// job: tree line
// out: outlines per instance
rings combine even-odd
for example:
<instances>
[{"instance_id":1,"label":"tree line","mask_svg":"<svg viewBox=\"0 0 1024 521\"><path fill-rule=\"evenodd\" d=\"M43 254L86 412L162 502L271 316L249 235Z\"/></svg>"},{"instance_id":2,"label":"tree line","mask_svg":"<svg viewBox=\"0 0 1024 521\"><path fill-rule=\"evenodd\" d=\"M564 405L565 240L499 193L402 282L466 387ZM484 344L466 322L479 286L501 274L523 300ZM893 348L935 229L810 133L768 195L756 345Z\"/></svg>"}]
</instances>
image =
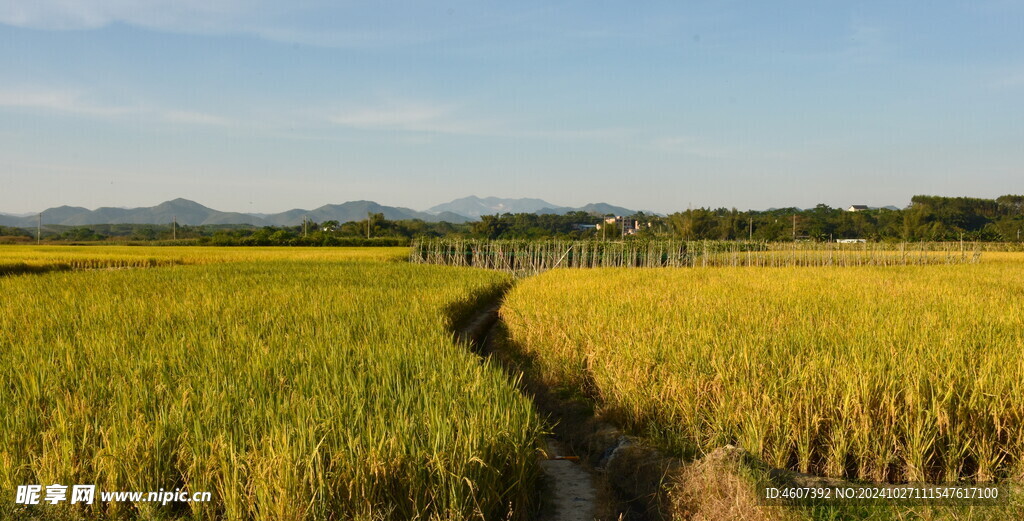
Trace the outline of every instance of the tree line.
<instances>
[{"instance_id":1,"label":"tree line","mask_svg":"<svg viewBox=\"0 0 1024 521\"><path fill-rule=\"evenodd\" d=\"M627 221L637 221L639 225L632 237L647 238L668 237L692 240L823 241L846 239L861 239L873 241L1018 241L1024 238L1024 195L1006 195L993 199L917 195L913 197L909 206L903 209L872 209L852 211L820 204L811 209L785 208L762 211L742 211L724 208L697 208L661 216L638 213L628 217ZM603 223L602 217L576 213L563 216L520 214L486 216L472 225L470 236L475 238L514 239L549 237L566 238L619 238L622 231L617 223ZM602 223L602 229L580 229L579 225Z\"/></svg>"},{"instance_id":2,"label":"tree line","mask_svg":"<svg viewBox=\"0 0 1024 521\"><path fill-rule=\"evenodd\" d=\"M810 209L786 208L761 211L741 211L724 208L696 208L664 216L639 213L627 217L626 221L640 224L633 234L625 235L619 224L604 222L609 216L572 212L563 215L526 213L483 216L478 221L467 223L427 222L420 220L388 220L381 214L374 214L363 220L343 223L337 221L309 222L293 226L212 225L197 226L179 225L123 224L80 226L44 226L41 239L48 242L134 242L212 245L293 246L404 245L416 238L533 239L603 239L607 240L667 237L689 240L830 241L841 239L862 239L872 241L1019 241L1024 239L1024 195L1006 195L993 199L917 195L904 209L874 209L851 211L822 204ZM0 227L0 242L28 242L36 240L35 229Z\"/></svg>"},{"instance_id":3,"label":"tree line","mask_svg":"<svg viewBox=\"0 0 1024 521\"><path fill-rule=\"evenodd\" d=\"M874 241L1020 241L1024 233L1024 195L1005 195L993 200L963 197L944 197L919 195L913 197L909 206L903 209L874 209L851 211L820 204L811 209L786 208L759 212L755 211L742 212L721 208L713 210L705 208L674 213L666 217L667 225L675 235L692 239L748 239L774 241L799 240L825 241L841 239L862 239Z\"/></svg>"}]
</instances>

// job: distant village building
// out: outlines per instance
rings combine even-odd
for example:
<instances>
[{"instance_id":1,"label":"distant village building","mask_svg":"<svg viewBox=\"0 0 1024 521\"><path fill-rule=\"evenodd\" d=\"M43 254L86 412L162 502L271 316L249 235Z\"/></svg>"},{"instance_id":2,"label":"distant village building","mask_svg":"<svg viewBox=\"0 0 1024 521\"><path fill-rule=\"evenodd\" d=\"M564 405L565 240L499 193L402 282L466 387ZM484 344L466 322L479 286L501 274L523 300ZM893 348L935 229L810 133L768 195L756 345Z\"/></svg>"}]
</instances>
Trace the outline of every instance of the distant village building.
<instances>
[{"instance_id":1,"label":"distant village building","mask_svg":"<svg viewBox=\"0 0 1024 521\"><path fill-rule=\"evenodd\" d=\"M869 207L866 205L852 205L847 208L847 211L851 212L864 211L869 210Z\"/></svg>"},{"instance_id":2,"label":"distant village building","mask_svg":"<svg viewBox=\"0 0 1024 521\"><path fill-rule=\"evenodd\" d=\"M845 244L862 243L866 243L866 239L837 239L836 242L838 243Z\"/></svg>"},{"instance_id":3,"label":"distant village building","mask_svg":"<svg viewBox=\"0 0 1024 521\"><path fill-rule=\"evenodd\" d=\"M580 231L586 231L591 230L600 229L600 224L573 224L573 230Z\"/></svg>"},{"instance_id":4,"label":"distant village building","mask_svg":"<svg viewBox=\"0 0 1024 521\"><path fill-rule=\"evenodd\" d=\"M604 224L615 224L619 226L625 235L633 235L637 233L642 225L646 225L648 228L652 226L651 222L643 223L635 219L631 219L620 216L611 217L605 218L604 223L599 223L595 226L597 230L600 230Z\"/></svg>"}]
</instances>

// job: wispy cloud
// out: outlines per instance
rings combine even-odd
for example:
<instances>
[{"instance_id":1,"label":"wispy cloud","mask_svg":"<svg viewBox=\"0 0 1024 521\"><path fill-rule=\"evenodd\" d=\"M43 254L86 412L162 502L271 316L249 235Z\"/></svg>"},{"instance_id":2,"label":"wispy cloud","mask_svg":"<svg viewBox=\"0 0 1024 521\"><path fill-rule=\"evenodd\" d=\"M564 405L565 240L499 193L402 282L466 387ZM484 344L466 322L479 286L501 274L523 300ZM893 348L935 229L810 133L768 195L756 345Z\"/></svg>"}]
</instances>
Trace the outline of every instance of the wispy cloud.
<instances>
[{"instance_id":1,"label":"wispy cloud","mask_svg":"<svg viewBox=\"0 0 1024 521\"><path fill-rule=\"evenodd\" d=\"M532 139L541 139L559 141L583 141L616 142L624 143L639 134L636 130L622 127L615 127L611 128L569 129L523 130L510 132L509 137Z\"/></svg>"},{"instance_id":2,"label":"wispy cloud","mask_svg":"<svg viewBox=\"0 0 1024 521\"><path fill-rule=\"evenodd\" d=\"M179 124L224 126L232 123L227 118L197 111L159 108L141 105L120 105L104 104L96 101L78 91L72 90L50 89L0 89L0 108L47 111L57 113L104 118L116 118L132 116L148 117L156 120Z\"/></svg>"},{"instance_id":3,"label":"wispy cloud","mask_svg":"<svg viewBox=\"0 0 1024 521\"><path fill-rule=\"evenodd\" d=\"M370 130L383 130L453 134L479 134L487 130L483 124L457 119L454 106L417 102L394 102L375 107L365 107L338 111L327 119L334 124L357 129Z\"/></svg>"},{"instance_id":4,"label":"wispy cloud","mask_svg":"<svg viewBox=\"0 0 1024 521\"><path fill-rule=\"evenodd\" d=\"M206 113L186 110L163 110L157 112L162 119L168 122L199 125L222 126L227 126L232 124L231 120L218 116Z\"/></svg>"},{"instance_id":5,"label":"wispy cloud","mask_svg":"<svg viewBox=\"0 0 1024 521\"><path fill-rule=\"evenodd\" d=\"M212 27L219 20L241 16L245 13L246 4L257 11L260 6L250 4L262 3L269 7L270 2L243 2L232 0L81 0L74 1L60 0L36 0L31 2L8 1L0 4L0 22L15 26L56 30L71 30L96 28L119 22L147 27L168 29L189 27L197 31Z\"/></svg>"},{"instance_id":6,"label":"wispy cloud","mask_svg":"<svg viewBox=\"0 0 1024 521\"><path fill-rule=\"evenodd\" d=\"M666 136L653 139L646 148L656 151L712 159L727 158L735 152L729 147L710 143L703 139L692 136Z\"/></svg>"},{"instance_id":7,"label":"wispy cloud","mask_svg":"<svg viewBox=\"0 0 1024 521\"><path fill-rule=\"evenodd\" d=\"M159 31L192 34L243 34L277 42L323 47L352 48L385 45L389 46L414 45L445 37L421 26L418 22L429 16L444 16L445 9L431 4L396 4L385 25L372 16L368 18L360 11L369 6L375 14L381 11L380 5L359 2L340 4L327 0L296 0L285 2L270 0L33 0L28 2L10 1L0 2L0 23L13 26L49 30L76 30L95 29L118 23ZM327 17L339 22L328 27L319 23Z\"/></svg>"},{"instance_id":8,"label":"wispy cloud","mask_svg":"<svg viewBox=\"0 0 1024 521\"><path fill-rule=\"evenodd\" d=\"M135 111L136 109L130 107L110 106L95 103L85 100L82 95L74 91L60 90L47 90L26 89L22 90L0 90L0 107L28 109L40 109L50 111L108 117L124 115Z\"/></svg>"},{"instance_id":9,"label":"wispy cloud","mask_svg":"<svg viewBox=\"0 0 1024 521\"><path fill-rule=\"evenodd\" d=\"M644 42L655 37L659 44L678 33L678 22L669 23L667 16L629 17L606 20L596 13L581 19L578 11L569 6L474 2L470 0L449 0L445 2L408 2L386 3L366 1L300 0L92 0L2 0L0 4L0 24L44 30L74 30L95 29L119 23L158 31L191 34L215 34L248 35L274 42L333 48L368 48L413 46L462 38L474 44L453 49L461 54L482 47L488 52L507 46L516 49L541 47L549 52L554 44L578 46L607 45L610 41L621 38ZM526 31L528 39L517 31Z\"/></svg>"},{"instance_id":10,"label":"wispy cloud","mask_svg":"<svg viewBox=\"0 0 1024 521\"><path fill-rule=\"evenodd\" d=\"M467 115L469 111L456 104L402 101L355 109L335 111L328 119L335 125L362 130L375 130L471 136L566 141L622 141L635 135L636 131L626 128L546 128L542 125L526 126L521 122Z\"/></svg>"}]
</instances>

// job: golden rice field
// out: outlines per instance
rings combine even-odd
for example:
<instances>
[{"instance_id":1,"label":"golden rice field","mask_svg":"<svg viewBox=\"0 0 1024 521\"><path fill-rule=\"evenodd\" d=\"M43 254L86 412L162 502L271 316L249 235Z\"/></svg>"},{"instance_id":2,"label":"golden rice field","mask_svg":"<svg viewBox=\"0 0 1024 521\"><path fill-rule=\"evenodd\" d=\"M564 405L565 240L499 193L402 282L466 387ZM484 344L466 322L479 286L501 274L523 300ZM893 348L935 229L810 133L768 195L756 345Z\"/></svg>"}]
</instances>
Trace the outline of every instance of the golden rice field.
<instances>
[{"instance_id":1,"label":"golden rice field","mask_svg":"<svg viewBox=\"0 0 1024 521\"><path fill-rule=\"evenodd\" d=\"M106 269L152 267L186 264L202 264L243 261L298 260L332 261L357 259L368 260L400 260L407 257L408 248L346 248L234 247L200 247L180 246L158 247L122 246L48 246L0 245L0 274L76 269Z\"/></svg>"},{"instance_id":2,"label":"golden rice field","mask_svg":"<svg viewBox=\"0 0 1024 521\"><path fill-rule=\"evenodd\" d=\"M738 444L771 465L820 475L880 481L1024 480L1024 262L1019 254L985 253L996 257L977 264L913 266L554 270L522 281L507 295L501 313L513 342L533 358L539 374L554 385L585 390L605 413L683 457L695 457L726 444Z\"/></svg>"},{"instance_id":3,"label":"golden rice field","mask_svg":"<svg viewBox=\"0 0 1024 521\"><path fill-rule=\"evenodd\" d=\"M105 491L175 489L212 492L213 501L169 508L146 503L108 503L70 512L68 505L16 507L9 501L0 503L0 518L34 515L64 517L295 520L352 519L523 519L530 512L537 469L534 449L541 425L530 403L501 371L452 341L451 323L511 280L504 274L479 270L378 262L394 257L389 249L206 249L193 248L43 249L23 262L91 258L180 260L183 264L154 269L70 271L0 277L0 485L10 493L20 484L93 484ZM0 259L18 258L4 247Z\"/></svg>"},{"instance_id":4,"label":"golden rice field","mask_svg":"<svg viewBox=\"0 0 1024 521\"><path fill-rule=\"evenodd\" d=\"M510 285L512 277L498 271L404 263L406 248L0 247L0 489L10 491L23 484L93 484L105 491L177 489L212 492L213 502L161 506L145 503L103 503L84 508L0 505L0 518L262 520L529 519L538 502L536 449L543 428L534 407L501 370L452 340L453 325ZM881 481L1022 481L1024 471L1024 254L989 251L948 264L826 262L831 252L796 249L804 262L721 262L715 267L558 269L520 280L506 297L501 313L512 341L533 359L533 368L548 384L588 394L604 415L676 454L690 459L729 443L742 446L773 466L828 476ZM823 518L876 519L862 512L826 511ZM779 250L760 257L770 259L795 254ZM878 519L905 519L880 510Z\"/></svg>"}]
</instances>

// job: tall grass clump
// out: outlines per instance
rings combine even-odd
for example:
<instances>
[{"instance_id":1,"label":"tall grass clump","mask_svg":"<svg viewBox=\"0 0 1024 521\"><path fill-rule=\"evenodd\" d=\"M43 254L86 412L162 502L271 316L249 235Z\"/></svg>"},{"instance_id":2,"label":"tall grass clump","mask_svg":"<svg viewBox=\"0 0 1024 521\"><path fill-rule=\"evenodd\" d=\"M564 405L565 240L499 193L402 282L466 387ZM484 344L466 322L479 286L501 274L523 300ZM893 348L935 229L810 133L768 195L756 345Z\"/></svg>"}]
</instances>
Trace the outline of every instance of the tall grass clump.
<instances>
[{"instance_id":1,"label":"tall grass clump","mask_svg":"<svg viewBox=\"0 0 1024 521\"><path fill-rule=\"evenodd\" d=\"M696 457L724 444L738 444L773 466L821 475L879 481L976 481L1021 480L1024 470L1024 263L995 262L965 265L822 268L742 268L554 270L521 282L506 298L502 313L513 341L535 359L538 373L552 383L586 390L608 416L646 435L681 456Z\"/></svg>"},{"instance_id":2,"label":"tall grass clump","mask_svg":"<svg viewBox=\"0 0 1024 521\"><path fill-rule=\"evenodd\" d=\"M452 340L451 326L467 308L459 303L497 292L509 277L495 272L378 262L279 261L168 267L150 270L59 272L38 276L0 278L0 412L0 489L13 492L20 484L95 484L100 491L183 489L212 492L213 502L171 506L98 502L81 513L88 518L159 518L267 520L389 519L524 519L530 512L536 469L534 449L540 426L533 408L500 371ZM22 514L62 516L67 512L45 505L26 508Z\"/></svg>"}]
</instances>

